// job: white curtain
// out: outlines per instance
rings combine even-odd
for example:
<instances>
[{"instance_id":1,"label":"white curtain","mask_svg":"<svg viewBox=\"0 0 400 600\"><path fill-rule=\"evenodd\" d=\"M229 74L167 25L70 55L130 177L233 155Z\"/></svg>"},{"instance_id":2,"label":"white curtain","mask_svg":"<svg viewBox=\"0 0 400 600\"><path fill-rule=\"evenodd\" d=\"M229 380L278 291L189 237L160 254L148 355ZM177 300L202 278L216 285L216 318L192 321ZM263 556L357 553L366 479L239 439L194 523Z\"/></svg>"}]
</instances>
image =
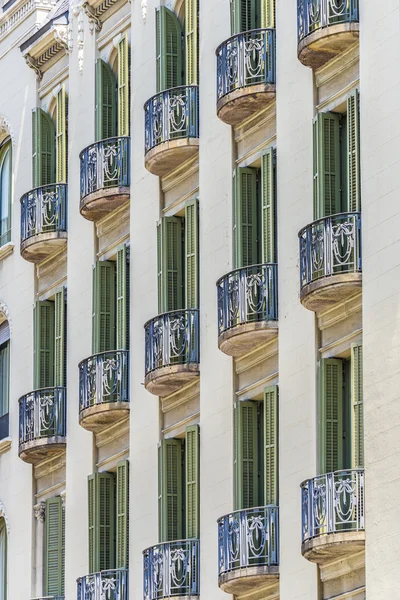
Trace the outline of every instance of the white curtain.
<instances>
[{"instance_id":1,"label":"white curtain","mask_svg":"<svg viewBox=\"0 0 400 600\"><path fill-rule=\"evenodd\" d=\"M6 588L7 566L7 534L5 522L3 518L0 518L0 600L6 600Z\"/></svg>"}]
</instances>

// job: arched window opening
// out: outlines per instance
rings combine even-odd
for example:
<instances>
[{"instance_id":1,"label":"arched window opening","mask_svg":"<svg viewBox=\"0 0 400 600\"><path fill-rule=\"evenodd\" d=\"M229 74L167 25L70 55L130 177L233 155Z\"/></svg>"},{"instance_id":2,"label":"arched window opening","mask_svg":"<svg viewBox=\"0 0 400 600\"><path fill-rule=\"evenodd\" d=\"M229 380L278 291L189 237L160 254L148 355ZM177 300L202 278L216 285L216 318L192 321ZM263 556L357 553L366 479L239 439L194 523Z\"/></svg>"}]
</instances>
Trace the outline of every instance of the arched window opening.
<instances>
[{"instance_id":1,"label":"arched window opening","mask_svg":"<svg viewBox=\"0 0 400 600\"><path fill-rule=\"evenodd\" d=\"M5 519L1 517L0 520L0 600L6 600L7 596L7 531Z\"/></svg>"},{"instance_id":2,"label":"arched window opening","mask_svg":"<svg viewBox=\"0 0 400 600\"><path fill-rule=\"evenodd\" d=\"M9 382L10 360L10 330L8 321L3 321L0 325L0 440L8 437L9 433ZM0 594L0 600L2 600L2 596Z\"/></svg>"},{"instance_id":3,"label":"arched window opening","mask_svg":"<svg viewBox=\"0 0 400 600\"><path fill-rule=\"evenodd\" d=\"M11 175L12 171L11 166L11 154L12 150L11 141L9 138L0 146L0 247L11 240Z\"/></svg>"}]
</instances>

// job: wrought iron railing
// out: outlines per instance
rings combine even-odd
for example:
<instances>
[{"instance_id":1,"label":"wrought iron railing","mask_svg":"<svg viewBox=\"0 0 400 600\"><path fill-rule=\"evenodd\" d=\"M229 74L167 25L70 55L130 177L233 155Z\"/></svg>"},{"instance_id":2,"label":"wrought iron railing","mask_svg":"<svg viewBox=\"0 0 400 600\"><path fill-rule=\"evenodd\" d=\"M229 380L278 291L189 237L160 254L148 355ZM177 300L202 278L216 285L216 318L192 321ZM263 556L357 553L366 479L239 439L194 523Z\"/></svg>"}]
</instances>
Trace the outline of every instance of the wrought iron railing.
<instances>
[{"instance_id":1,"label":"wrought iron railing","mask_svg":"<svg viewBox=\"0 0 400 600\"><path fill-rule=\"evenodd\" d=\"M260 84L274 84L276 59L275 54L275 29L257 29L234 35L220 45L216 50L217 62L217 100L234 90Z\"/></svg>"},{"instance_id":2,"label":"wrought iron railing","mask_svg":"<svg viewBox=\"0 0 400 600\"><path fill-rule=\"evenodd\" d=\"M77 579L77 600L128 600L129 596L128 581L128 569L117 569L98 572Z\"/></svg>"},{"instance_id":3,"label":"wrought iron railing","mask_svg":"<svg viewBox=\"0 0 400 600\"><path fill-rule=\"evenodd\" d=\"M199 363L199 311L196 309L185 309L162 314L152 319L145 324L145 375L159 368L174 365L194 363Z\"/></svg>"},{"instance_id":4,"label":"wrought iron railing","mask_svg":"<svg viewBox=\"0 0 400 600\"><path fill-rule=\"evenodd\" d=\"M270 567L279 565L279 508L275 506L265 506L236 511L222 517L218 521L218 541L219 575L239 569L260 566L266 566Z\"/></svg>"},{"instance_id":5,"label":"wrought iron railing","mask_svg":"<svg viewBox=\"0 0 400 600\"><path fill-rule=\"evenodd\" d=\"M302 504L302 541L328 534L350 531L363 531L365 526L364 517L364 469L345 470L318 476L305 481L301 484Z\"/></svg>"},{"instance_id":6,"label":"wrought iron railing","mask_svg":"<svg viewBox=\"0 0 400 600\"><path fill-rule=\"evenodd\" d=\"M39 597L31 599L32 600L65 600L65 597L63 596L42 596L40 597Z\"/></svg>"},{"instance_id":7,"label":"wrought iron railing","mask_svg":"<svg viewBox=\"0 0 400 600\"><path fill-rule=\"evenodd\" d=\"M103 189L119 187L128 187L130 184L130 137L115 137L96 142L83 150L80 154L80 194L81 200L88 195Z\"/></svg>"},{"instance_id":8,"label":"wrought iron railing","mask_svg":"<svg viewBox=\"0 0 400 600\"><path fill-rule=\"evenodd\" d=\"M221 277L217 282L218 318L218 330L220 334L229 329L238 325L263 321L278 321L277 269L277 264L260 264L237 269Z\"/></svg>"},{"instance_id":9,"label":"wrought iron railing","mask_svg":"<svg viewBox=\"0 0 400 600\"><path fill-rule=\"evenodd\" d=\"M143 554L144 566L144 600L157 600L163 598L178 596L200 596L200 580L199 575L200 563L199 540L189 539L158 544L145 550Z\"/></svg>"},{"instance_id":10,"label":"wrought iron railing","mask_svg":"<svg viewBox=\"0 0 400 600\"><path fill-rule=\"evenodd\" d=\"M125 350L117 350L96 354L84 360L79 363L79 401L80 411L93 406L106 403L121 402L129 402L129 352Z\"/></svg>"},{"instance_id":11,"label":"wrought iron railing","mask_svg":"<svg viewBox=\"0 0 400 600\"><path fill-rule=\"evenodd\" d=\"M38 187L28 192L21 197L21 243L34 236L41 234L63 231L67 232L67 184L63 183L57 183L55 184Z\"/></svg>"},{"instance_id":12,"label":"wrought iron railing","mask_svg":"<svg viewBox=\"0 0 400 600\"><path fill-rule=\"evenodd\" d=\"M361 272L361 213L342 213L317 220L303 228L299 233L300 247L300 282L301 288L321 278L343 273Z\"/></svg>"},{"instance_id":13,"label":"wrought iron railing","mask_svg":"<svg viewBox=\"0 0 400 600\"><path fill-rule=\"evenodd\" d=\"M182 86L166 90L155 95L148 100L144 105L145 117L145 152L162 143L183 138L199 138L199 99L198 86Z\"/></svg>"},{"instance_id":14,"label":"wrought iron railing","mask_svg":"<svg viewBox=\"0 0 400 600\"><path fill-rule=\"evenodd\" d=\"M39 439L66 436L66 389L63 387L53 387L33 391L23 396L19 400L19 445Z\"/></svg>"},{"instance_id":15,"label":"wrought iron railing","mask_svg":"<svg viewBox=\"0 0 400 600\"><path fill-rule=\"evenodd\" d=\"M299 42L308 35L319 29L335 24L355 22L359 22L359 4L358 0L298 0L298 40Z\"/></svg>"}]
</instances>

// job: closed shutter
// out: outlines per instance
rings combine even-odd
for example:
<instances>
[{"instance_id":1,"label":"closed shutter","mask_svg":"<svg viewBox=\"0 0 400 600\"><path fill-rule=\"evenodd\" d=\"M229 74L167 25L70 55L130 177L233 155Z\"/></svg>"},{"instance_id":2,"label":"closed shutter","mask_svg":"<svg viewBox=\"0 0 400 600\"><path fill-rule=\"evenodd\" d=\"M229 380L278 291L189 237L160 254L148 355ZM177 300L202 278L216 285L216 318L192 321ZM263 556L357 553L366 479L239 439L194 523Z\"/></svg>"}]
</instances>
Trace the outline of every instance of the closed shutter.
<instances>
[{"instance_id":1,"label":"closed shutter","mask_svg":"<svg viewBox=\"0 0 400 600\"><path fill-rule=\"evenodd\" d=\"M255 29L257 26L257 0L230 0L231 14L231 31L232 35Z\"/></svg>"},{"instance_id":2,"label":"closed shutter","mask_svg":"<svg viewBox=\"0 0 400 600\"><path fill-rule=\"evenodd\" d=\"M258 506L259 487L258 474L258 403L254 401L243 401L237 403L234 409L235 438L234 445L234 486L235 510L249 508Z\"/></svg>"},{"instance_id":3,"label":"closed shutter","mask_svg":"<svg viewBox=\"0 0 400 600\"><path fill-rule=\"evenodd\" d=\"M49 115L39 108L32 110L32 159L33 187L37 187L55 183L55 131L54 124Z\"/></svg>"},{"instance_id":4,"label":"closed shutter","mask_svg":"<svg viewBox=\"0 0 400 600\"><path fill-rule=\"evenodd\" d=\"M130 117L129 94L129 47L127 34L125 34L118 43L118 136L129 136L130 130Z\"/></svg>"},{"instance_id":5,"label":"closed shutter","mask_svg":"<svg viewBox=\"0 0 400 600\"><path fill-rule=\"evenodd\" d=\"M200 446L199 426L195 425L186 428L185 449L186 491L186 527L185 538L199 538L199 528L200 474L199 470Z\"/></svg>"},{"instance_id":6,"label":"closed shutter","mask_svg":"<svg viewBox=\"0 0 400 600\"><path fill-rule=\"evenodd\" d=\"M276 211L275 202L275 189L274 156L274 148L269 148L265 154L261 158L261 206L262 212L261 217L261 259L262 263L272 263L276 262L275 218Z\"/></svg>"},{"instance_id":7,"label":"closed shutter","mask_svg":"<svg viewBox=\"0 0 400 600\"><path fill-rule=\"evenodd\" d=\"M196 198L186 203L185 210L185 284L186 308L198 308L199 299L198 296L198 262L199 258L198 243L198 202Z\"/></svg>"},{"instance_id":8,"label":"closed shutter","mask_svg":"<svg viewBox=\"0 0 400 600\"><path fill-rule=\"evenodd\" d=\"M197 0L185 0L185 45L186 67L186 85L198 85L198 18L198 4Z\"/></svg>"},{"instance_id":9,"label":"closed shutter","mask_svg":"<svg viewBox=\"0 0 400 600\"><path fill-rule=\"evenodd\" d=\"M178 217L163 217L157 225L157 246L158 264L157 268L158 276L158 288L159 312L163 313L183 308L183 285L182 262L182 219Z\"/></svg>"},{"instance_id":10,"label":"closed shutter","mask_svg":"<svg viewBox=\"0 0 400 600\"><path fill-rule=\"evenodd\" d=\"M168 89L182 85L182 30L178 19L174 13L163 5L156 9L156 32L157 76L157 92L161 92Z\"/></svg>"},{"instance_id":11,"label":"closed shutter","mask_svg":"<svg viewBox=\"0 0 400 600\"><path fill-rule=\"evenodd\" d=\"M122 460L117 465L116 498L116 568L128 568L129 564L129 460Z\"/></svg>"},{"instance_id":12,"label":"closed shutter","mask_svg":"<svg viewBox=\"0 0 400 600\"><path fill-rule=\"evenodd\" d=\"M182 539L183 528L182 499L182 441L178 439L168 439L160 441L159 452L159 530L159 541L164 542Z\"/></svg>"},{"instance_id":13,"label":"closed shutter","mask_svg":"<svg viewBox=\"0 0 400 600\"><path fill-rule=\"evenodd\" d=\"M356 89L348 98L347 103L347 119L348 141L348 172L347 176L348 186L348 212L361 211L360 176L360 137L359 114L359 93Z\"/></svg>"},{"instance_id":14,"label":"closed shutter","mask_svg":"<svg viewBox=\"0 0 400 600\"><path fill-rule=\"evenodd\" d=\"M9 342L4 342L0 347L0 417L2 417L9 412L9 401L10 361L10 347Z\"/></svg>"},{"instance_id":15,"label":"closed shutter","mask_svg":"<svg viewBox=\"0 0 400 600\"><path fill-rule=\"evenodd\" d=\"M321 474L333 472L343 468L343 364L341 359L330 359L322 359L319 364L319 377L320 381L319 386L318 420L319 456L319 471Z\"/></svg>"},{"instance_id":16,"label":"closed shutter","mask_svg":"<svg viewBox=\"0 0 400 600\"><path fill-rule=\"evenodd\" d=\"M129 277L128 273L129 269L129 265L127 259L127 245L121 245L117 251L116 271L117 303L116 336L117 349L129 349Z\"/></svg>"},{"instance_id":17,"label":"closed shutter","mask_svg":"<svg viewBox=\"0 0 400 600\"><path fill-rule=\"evenodd\" d=\"M115 76L110 66L101 59L96 59L96 104L95 108L96 116L96 140L99 141L116 136L116 83Z\"/></svg>"},{"instance_id":18,"label":"closed shutter","mask_svg":"<svg viewBox=\"0 0 400 600\"><path fill-rule=\"evenodd\" d=\"M233 179L233 258L234 268L238 268L258 264L257 247L257 170L250 168L238 168L234 170Z\"/></svg>"},{"instance_id":19,"label":"closed shutter","mask_svg":"<svg viewBox=\"0 0 400 600\"><path fill-rule=\"evenodd\" d=\"M92 327L92 347L93 353L105 352L115 349L115 263L106 261L97 261L93 268L93 304Z\"/></svg>"},{"instance_id":20,"label":"closed shutter","mask_svg":"<svg viewBox=\"0 0 400 600\"><path fill-rule=\"evenodd\" d=\"M362 344L353 344L351 348L351 389L352 411L352 458L353 468L364 468L364 422L363 399L363 371Z\"/></svg>"},{"instance_id":21,"label":"closed shutter","mask_svg":"<svg viewBox=\"0 0 400 600\"><path fill-rule=\"evenodd\" d=\"M66 317L65 294L65 288L61 288L56 291L55 298L55 357L54 361L55 365L54 376L54 386L65 386L66 374Z\"/></svg>"},{"instance_id":22,"label":"closed shutter","mask_svg":"<svg viewBox=\"0 0 400 600\"><path fill-rule=\"evenodd\" d=\"M51 596L62 596L64 593L64 536L64 510L62 506L61 498L57 496L46 501L46 523L45 556L45 594Z\"/></svg>"},{"instance_id":23,"label":"closed shutter","mask_svg":"<svg viewBox=\"0 0 400 600\"><path fill-rule=\"evenodd\" d=\"M275 28L275 0L261 0L261 28Z\"/></svg>"},{"instance_id":24,"label":"closed shutter","mask_svg":"<svg viewBox=\"0 0 400 600\"><path fill-rule=\"evenodd\" d=\"M319 113L314 120L313 125L313 148L314 192L314 220L342 212L341 211L340 155L340 115L332 113Z\"/></svg>"},{"instance_id":25,"label":"closed shutter","mask_svg":"<svg viewBox=\"0 0 400 600\"><path fill-rule=\"evenodd\" d=\"M92 573L102 570L115 569L115 481L114 474L110 473L96 473L88 477L88 506L89 546L89 571Z\"/></svg>"},{"instance_id":26,"label":"closed shutter","mask_svg":"<svg viewBox=\"0 0 400 600\"><path fill-rule=\"evenodd\" d=\"M64 84L62 84L60 89L57 94L56 101L56 182L67 182L67 98Z\"/></svg>"},{"instance_id":27,"label":"closed shutter","mask_svg":"<svg viewBox=\"0 0 400 600\"><path fill-rule=\"evenodd\" d=\"M278 475L279 471L278 462L279 455L278 448L278 386L271 386L264 389L263 415L264 437L264 505L273 505L277 506L279 503L279 496Z\"/></svg>"},{"instance_id":28,"label":"closed shutter","mask_svg":"<svg viewBox=\"0 0 400 600\"><path fill-rule=\"evenodd\" d=\"M34 309L34 388L39 389L54 386L54 303L50 301L36 301Z\"/></svg>"}]
</instances>

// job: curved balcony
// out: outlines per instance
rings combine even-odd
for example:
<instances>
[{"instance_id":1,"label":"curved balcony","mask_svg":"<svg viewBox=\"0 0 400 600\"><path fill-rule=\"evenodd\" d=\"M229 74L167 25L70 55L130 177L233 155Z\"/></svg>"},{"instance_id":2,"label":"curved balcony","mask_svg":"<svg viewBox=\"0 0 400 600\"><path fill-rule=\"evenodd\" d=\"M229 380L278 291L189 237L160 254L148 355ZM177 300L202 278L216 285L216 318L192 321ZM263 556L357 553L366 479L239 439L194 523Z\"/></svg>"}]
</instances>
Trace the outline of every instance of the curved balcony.
<instances>
[{"instance_id":1,"label":"curved balcony","mask_svg":"<svg viewBox=\"0 0 400 600\"><path fill-rule=\"evenodd\" d=\"M302 504L302 553L304 557L313 562L321 564L330 561L346 557L363 549L365 544L364 501L364 470L345 470L318 476L305 481L301 484Z\"/></svg>"},{"instance_id":2,"label":"curved balcony","mask_svg":"<svg viewBox=\"0 0 400 600\"><path fill-rule=\"evenodd\" d=\"M185 309L162 314L148 321L145 325L145 386L147 390L156 395L163 396L170 394L192 381L199 376L199 311L195 309Z\"/></svg>"},{"instance_id":3,"label":"curved balcony","mask_svg":"<svg viewBox=\"0 0 400 600\"><path fill-rule=\"evenodd\" d=\"M96 354L84 360L79 363L79 423L87 430L96 432L126 417L129 412L129 352L125 350L119 350Z\"/></svg>"},{"instance_id":4,"label":"curved balcony","mask_svg":"<svg viewBox=\"0 0 400 600\"><path fill-rule=\"evenodd\" d=\"M114 137L97 142L84 149L80 154L80 214L90 221L97 221L130 199L130 137Z\"/></svg>"},{"instance_id":5,"label":"curved balcony","mask_svg":"<svg viewBox=\"0 0 400 600\"><path fill-rule=\"evenodd\" d=\"M298 0L298 58L305 65L315 69L322 66L331 59L343 52L358 41L359 35L359 5L358 0Z\"/></svg>"},{"instance_id":6,"label":"curved balcony","mask_svg":"<svg viewBox=\"0 0 400 600\"><path fill-rule=\"evenodd\" d=\"M32 600L65 600L65 597L63 596L42 596L40 597L39 597L31 599Z\"/></svg>"},{"instance_id":7,"label":"curved balcony","mask_svg":"<svg viewBox=\"0 0 400 600\"><path fill-rule=\"evenodd\" d=\"M66 245L67 241L67 183L57 183L36 188L23 195L20 200L21 206L21 236L20 249L21 255L25 260L35 263L40 262Z\"/></svg>"},{"instance_id":8,"label":"curved balcony","mask_svg":"<svg viewBox=\"0 0 400 600\"><path fill-rule=\"evenodd\" d=\"M266 506L236 511L220 518L218 524L219 587L229 594L240 595L276 586L279 575L279 508L275 506Z\"/></svg>"},{"instance_id":9,"label":"curved balcony","mask_svg":"<svg viewBox=\"0 0 400 600\"><path fill-rule=\"evenodd\" d=\"M145 116L145 167L152 173L161 177L172 171L187 160L199 152L199 118L198 113L199 97L198 86L191 85L172 88L157 94L148 100L144 106Z\"/></svg>"},{"instance_id":10,"label":"curved balcony","mask_svg":"<svg viewBox=\"0 0 400 600\"><path fill-rule=\"evenodd\" d=\"M236 126L262 109L275 100L275 66L276 62L275 51L275 29L257 29L234 35L219 46L216 51L217 61L217 115L225 123Z\"/></svg>"},{"instance_id":11,"label":"curved balcony","mask_svg":"<svg viewBox=\"0 0 400 600\"><path fill-rule=\"evenodd\" d=\"M34 464L61 452L65 449L66 443L66 389L62 387L53 387L36 390L19 398L19 457L26 462Z\"/></svg>"},{"instance_id":12,"label":"curved balcony","mask_svg":"<svg viewBox=\"0 0 400 600\"><path fill-rule=\"evenodd\" d=\"M218 316L218 346L224 353L237 358L274 338L278 335L278 307L277 284L277 264L259 264L235 270L220 278L217 282Z\"/></svg>"},{"instance_id":13,"label":"curved balcony","mask_svg":"<svg viewBox=\"0 0 400 600\"><path fill-rule=\"evenodd\" d=\"M129 596L128 579L128 569L111 570L103 571L88 575L77 579L77 600L128 600Z\"/></svg>"},{"instance_id":14,"label":"curved balcony","mask_svg":"<svg viewBox=\"0 0 400 600\"><path fill-rule=\"evenodd\" d=\"M143 564L144 600L158 600L180 596L190 598L200 595L200 580L199 576L200 558L199 540L189 539L162 543L144 550L143 555Z\"/></svg>"},{"instance_id":15,"label":"curved balcony","mask_svg":"<svg viewBox=\"0 0 400 600\"><path fill-rule=\"evenodd\" d=\"M307 308L318 313L335 306L355 295L361 290L362 279L361 256L361 213L343 213L320 219L303 228L299 233L300 247L300 298L303 305Z\"/></svg>"}]
</instances>

